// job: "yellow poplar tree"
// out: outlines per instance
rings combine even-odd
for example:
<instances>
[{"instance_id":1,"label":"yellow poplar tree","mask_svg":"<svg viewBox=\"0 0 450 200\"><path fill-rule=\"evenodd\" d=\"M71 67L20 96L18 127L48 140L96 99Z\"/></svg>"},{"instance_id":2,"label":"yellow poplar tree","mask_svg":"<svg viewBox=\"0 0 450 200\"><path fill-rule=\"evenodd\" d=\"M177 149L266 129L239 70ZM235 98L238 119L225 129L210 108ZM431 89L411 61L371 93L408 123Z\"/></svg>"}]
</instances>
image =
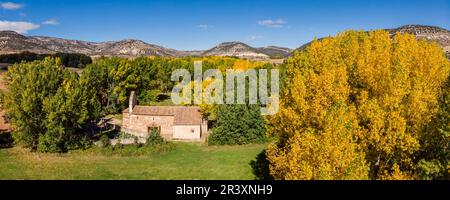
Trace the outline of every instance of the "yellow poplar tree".
<instances>
[{"instance_id":1,"label":"yellow poplar tree","mask_svg":"<svg viewBox=\"0 0 450 200\"><path fill-rule=\"evenodd\" d=\"M304 51L298 52L288 61L285 84L280 104L280 112L267 120L269 133L278 137L279 141L269 147L267 154L270 165L271 175L278 179L411 179L415 164L414 155L420 149L419 138L421 131L439 111L439 90L449 75L450 65L443 52L436 44L431 44L425 41L418 41L414 36L397 34L392 39L387 31L360 32L348 31L331 38L315 41Z\"/></svg>"}]
</instances>

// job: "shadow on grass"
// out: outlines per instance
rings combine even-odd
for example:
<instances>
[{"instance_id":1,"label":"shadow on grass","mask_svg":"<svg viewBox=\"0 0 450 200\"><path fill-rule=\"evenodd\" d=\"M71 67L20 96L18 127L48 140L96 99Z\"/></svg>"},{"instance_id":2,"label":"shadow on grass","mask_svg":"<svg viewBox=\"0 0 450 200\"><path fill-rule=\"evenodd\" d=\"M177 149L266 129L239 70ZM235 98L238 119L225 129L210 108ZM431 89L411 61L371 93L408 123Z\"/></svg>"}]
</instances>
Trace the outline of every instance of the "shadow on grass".
<instances>
[{"instance_id":1,"label":"shadow on grass","mask_svg":"<svg viewBox=\"0 0 450 200\"><path fill-rule=\"evenodd\" d=\"M266 150L263 150L262 152L257 155L256 159L251 161L250 164L252 168L253 173L255 176L257 180L273 180L273 177L270 175L269 162L267 159L266 154Z\"/></svg>"},{"instance_id":2,"label":"shadow on grass","mask_svg":"<svg viewBox=\"0 0 450 200\"><path fill-rule=\"evenodd\" d=\"M13 144L14 141L10 132L7 132L0 130L0 148L10 148L14 145Z\"/></svg>"}]
</instances>

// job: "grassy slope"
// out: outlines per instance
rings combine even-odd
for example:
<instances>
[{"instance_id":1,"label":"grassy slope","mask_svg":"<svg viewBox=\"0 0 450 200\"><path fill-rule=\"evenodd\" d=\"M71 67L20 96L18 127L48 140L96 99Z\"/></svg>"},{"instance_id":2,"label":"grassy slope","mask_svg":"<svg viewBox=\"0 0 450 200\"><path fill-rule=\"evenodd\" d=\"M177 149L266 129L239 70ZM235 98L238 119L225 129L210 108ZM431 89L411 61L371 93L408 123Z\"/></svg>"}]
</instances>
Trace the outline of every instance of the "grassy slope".
<instances>
[{"instance_id":1,"label":"grassy slope","mask_svg":"<svg viewBox=\"0 0 450 200\"><path fill-rule=\"evenodd\" d=\"M254 179L250 165L250 161L255 159L256 155L261 152L265 145L225 146L217 146L209 147L202 144L186 143L176 143L176 149L170 152L134 157L106 156L95 153L83 152L73 152L63 155L31 153L25 149L16 147L9 149L0 149L0 179L163 179Z\"/></svg>"}]
</instances>

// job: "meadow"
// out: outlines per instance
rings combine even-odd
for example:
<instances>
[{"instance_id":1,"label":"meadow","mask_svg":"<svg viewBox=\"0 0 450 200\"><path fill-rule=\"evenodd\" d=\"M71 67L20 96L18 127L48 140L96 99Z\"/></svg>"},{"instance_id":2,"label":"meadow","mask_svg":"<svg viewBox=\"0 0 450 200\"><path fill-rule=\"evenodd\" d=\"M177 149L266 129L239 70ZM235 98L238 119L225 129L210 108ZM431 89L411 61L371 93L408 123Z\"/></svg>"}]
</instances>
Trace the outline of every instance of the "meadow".
<instances>
[{"instance_id":1,"label":"meadow","mask_svg":"<svg viewBox=\"0 0 450 200\"><path fill-rule=\"evenodd\" d=\"M74 151L68 153L62 154L36 153L19 147L0 149L0 180L6 180L28 179L37 180L112 180L140 180L145 179L170 180L191 179L195 180L199 179L204 180L226 180L230 179L247 180L255 180L250 163L267 146L263 144L258 144L238 146L208 146L204 144L196 143L175 142L173 150L161 153L152 153L136 156L128 156L102 153L100 147L93 147L93 149Z\"/></svg>"}]
</instances>

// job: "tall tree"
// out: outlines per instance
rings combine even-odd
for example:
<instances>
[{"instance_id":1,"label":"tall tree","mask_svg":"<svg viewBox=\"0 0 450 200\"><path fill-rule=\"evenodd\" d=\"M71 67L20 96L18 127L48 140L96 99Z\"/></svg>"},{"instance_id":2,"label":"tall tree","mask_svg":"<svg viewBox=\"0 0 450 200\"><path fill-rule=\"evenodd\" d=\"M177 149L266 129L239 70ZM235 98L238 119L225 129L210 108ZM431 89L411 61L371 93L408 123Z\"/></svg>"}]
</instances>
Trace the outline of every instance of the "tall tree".
<instances>
[{"instance_id":1,"label":"tall tree","mask_svg":"<svg viewBox=\"0 0 450 200\"><path fill-rule=\"evenodd\" d=\"M415 156L421 147L420 138L428 133L422 131L439 111L439 91L449 75L450 63L445 57L443 51L435 44L417 40L414 36L398 34L392 39L387 31L360 32L348 31L335 37L313 42L305 51L297 52L287 63L286 81L281 99L280 112L268 120L268 132L279 137L279 142L271 146L267 152L272 175L279 179L356 179L368 177L374 179L403 179L414 178L413 172L416 166Z\"/></svg>"},{"instance_id":2,"label":"tall tree","mask_svg":"<svg viewBox=\"0 0 450 200\"><path fill-rule=\"evenodd\" d=\"M48 58L43 61L38 61L27 63L16 64L8 69L8 71L5 77L6 79L9 91L5 98L5 108L10 119L14 127L14 134L15 140L27 147L34 149L37 149L39 135L44 134L46 130L44 122L47 116L43 109L44 100L49 96L54 95L62 83L63 81L63 70L60 66L59 60L52 59Z\"/></svg>"},{"instance_id":3,"label":"tall tree","mask_svg":"<svg viewBox=\"0 0 450 200\"><path fill-rule=\"evenodd\" d=\"M266 141L265 129L264 124L264 119L260 112L260 105L218 105L218 117L217 122L214 127L211 134L208 139L208 144L218 144L222 145L227 144L240 144L238 145L253 143L260 143Z\"/></svg>"},{"instance_id":4,"label":"tall tree","mask_svg":"<svg viewBox=\"0 0 450 200\"><path fill-rule=\"evenodd\" d=\"M86 90L92 88L82 87L77 74L61 67L59 59L47 58L42 61L36 61L29 63L16 64L9 69L6 78L7 83L9 90L6 95L5 106L8 115L14 128L13 136L18 143L35 150L46 152L63 152L75 148L82 147L88 143L83 143L87 137L87 129L91 123L98 118L98 110L93 103L92 98Z\"/></svg>"}]
</instances>

